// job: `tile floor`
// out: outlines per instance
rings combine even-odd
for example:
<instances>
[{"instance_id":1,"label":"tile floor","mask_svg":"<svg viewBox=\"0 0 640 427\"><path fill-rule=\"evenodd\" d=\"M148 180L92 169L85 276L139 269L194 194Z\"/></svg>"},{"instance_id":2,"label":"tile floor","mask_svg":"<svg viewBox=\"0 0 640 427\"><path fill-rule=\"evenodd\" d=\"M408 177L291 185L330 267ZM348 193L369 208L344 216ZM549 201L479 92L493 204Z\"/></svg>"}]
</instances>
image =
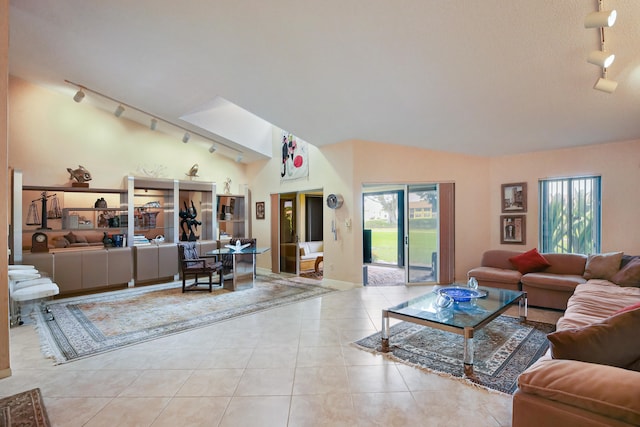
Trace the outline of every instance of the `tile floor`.
<instances>
[{"instance_id":1,"label":"tile floor","mask_svg":"<svg viewBox=\"0 0 640 427\"><path fill-rule=\"evenodd\" d=\"M354 348L350 343L379 330L381 309L428 291L426 286L392 286L388 287L363 287L336 292L313 299L218 323L213 325L57 366L42 356L38 337L33 325L11 328L11 360L13 376L0 380L0 397L36 387L41 388L52 426L262 426L475 426L507 426L511 424L511 397L478 389L455 380L424 372ZM530 319L555 322L561 313L552 311L530 310Z\"/></svg>"}]
</instances>

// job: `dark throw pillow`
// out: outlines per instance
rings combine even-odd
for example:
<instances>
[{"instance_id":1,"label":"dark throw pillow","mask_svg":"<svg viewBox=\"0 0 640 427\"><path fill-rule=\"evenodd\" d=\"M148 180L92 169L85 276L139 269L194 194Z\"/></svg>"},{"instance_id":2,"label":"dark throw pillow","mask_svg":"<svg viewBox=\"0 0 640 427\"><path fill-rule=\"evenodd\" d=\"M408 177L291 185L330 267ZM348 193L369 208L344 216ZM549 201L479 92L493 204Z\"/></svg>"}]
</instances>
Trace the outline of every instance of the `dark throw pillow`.
<instances>
[{"instance_id":1,"label":"dark throw pillow","mask_svg":"<svg viewBox=\"0 0 640 427\"><path fill-rule=\"evenodd\" d=\"M624 267L614 274L610 281L620 286L629 287L640 287L640 258L634 258L627 263Z\"/></svg>"},{"instance_id":2,"label":"dark throw pillow","mask_svg":"<svg viewBox=\"0 0 640 427\"><path fill-rule=\"evenodd\" d=\"M546 258L538 252L537 247L518 255L509 258L509 260L520 273L524 274L543 270L551 265Z\"/></svg>"},{"instance_id":3,"label":"dark throw pillow","mask_svg":"<svg viewBox=\"0 0 640 427\"><path fill-rule=\"evenodd\" d=\"M550 343L551 354L554 359L567 359L599 364L614 366L627 369L637 369L637 362L640 358L640 341L638 337L638 326L640 322L640 310L629 310L612 316L602 321L584 327L561 330L547 335Z\"/></svg>"}]
</instances>

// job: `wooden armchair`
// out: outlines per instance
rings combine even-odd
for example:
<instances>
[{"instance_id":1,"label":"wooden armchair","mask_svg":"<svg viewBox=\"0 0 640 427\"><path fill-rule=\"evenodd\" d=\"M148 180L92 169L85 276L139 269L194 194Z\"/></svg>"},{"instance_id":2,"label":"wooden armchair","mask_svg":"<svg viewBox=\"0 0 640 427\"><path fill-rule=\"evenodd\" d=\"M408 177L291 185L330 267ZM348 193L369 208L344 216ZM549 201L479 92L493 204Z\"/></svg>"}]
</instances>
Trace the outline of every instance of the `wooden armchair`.
<instances>
[{"instance_id":1,"label":"wooden armchair","mask_svg":"<svg viewBox=\"0 0 640 427\"><path fill-rule=\"evenodd\" d=\"M219 286L223 286L222 262L216 262L214 258L202 258L198 255L198 251L196 246L196 242L186 242L178 244L178 251L180 272L182 277L182 292L202 290L207 290L207 284L209 292L212 292L213 282L213 274L220 275ZM187 287L186 282L189 277L194 277L194 283ZM203 282L199 281L199 277L208 277L208 282Z\"/></svg>"}]
</instances>

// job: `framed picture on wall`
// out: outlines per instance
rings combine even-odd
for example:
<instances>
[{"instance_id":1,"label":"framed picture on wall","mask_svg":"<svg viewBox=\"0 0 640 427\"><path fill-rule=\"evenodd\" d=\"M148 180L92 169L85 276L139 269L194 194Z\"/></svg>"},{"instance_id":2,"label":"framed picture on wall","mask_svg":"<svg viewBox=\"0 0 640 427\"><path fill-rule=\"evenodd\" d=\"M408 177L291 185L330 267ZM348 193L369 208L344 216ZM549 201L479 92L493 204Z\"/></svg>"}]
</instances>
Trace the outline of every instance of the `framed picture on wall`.
<instances>
[{"instance_id":1,"label":"framed picture on wall","mask_svg":"<svg viewBox=\"0 0 640 427\"><path fill-rule=\"evenodd\" d=\"M502 213L523 212L527 212L527 185L526 181L521 183L516 183L502 184L501 189Z\"/></svg>"},{"instance_id":2,"label":"framed picture on wall","mask_svg":"<svg viewBox=\"0 0 640 427\"><path fill-rule=\"evenodd\" d=\"M500 225L501 235L500 244L526 244L526 219L524 215L502 215L500 218Z\"/></svg>"},{"instance_id":3,"label":"framed picture on wall","mask_svg":"<svg viewBox=\"0 0 640 427\"><path fill-rule=\"evenodd\" d=\"M260 220L264 220L265 218L265 202L256 202L256 219Z\"/></svg>"}]
</instances>

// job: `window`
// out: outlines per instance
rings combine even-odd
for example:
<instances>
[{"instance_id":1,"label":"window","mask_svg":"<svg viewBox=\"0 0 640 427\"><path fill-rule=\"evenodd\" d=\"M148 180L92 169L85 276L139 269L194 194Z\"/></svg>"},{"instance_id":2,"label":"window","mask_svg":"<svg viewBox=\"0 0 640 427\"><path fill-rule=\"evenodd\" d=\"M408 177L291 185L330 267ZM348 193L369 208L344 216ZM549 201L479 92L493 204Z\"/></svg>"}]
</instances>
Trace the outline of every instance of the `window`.
<instances>
[{"instance_id":1,"label":"window","mask_svg":"<svg viewBox=\"0 0 640 427\"><path fill-rule=\"evenodd\" d=\"M601 179L598 175L594 177L581 177L541 180L539 184L540 210L539 239L541 251L552 253L576 253L591 254L600 252L601 228Z\"/></svg>"}]
</instances>

